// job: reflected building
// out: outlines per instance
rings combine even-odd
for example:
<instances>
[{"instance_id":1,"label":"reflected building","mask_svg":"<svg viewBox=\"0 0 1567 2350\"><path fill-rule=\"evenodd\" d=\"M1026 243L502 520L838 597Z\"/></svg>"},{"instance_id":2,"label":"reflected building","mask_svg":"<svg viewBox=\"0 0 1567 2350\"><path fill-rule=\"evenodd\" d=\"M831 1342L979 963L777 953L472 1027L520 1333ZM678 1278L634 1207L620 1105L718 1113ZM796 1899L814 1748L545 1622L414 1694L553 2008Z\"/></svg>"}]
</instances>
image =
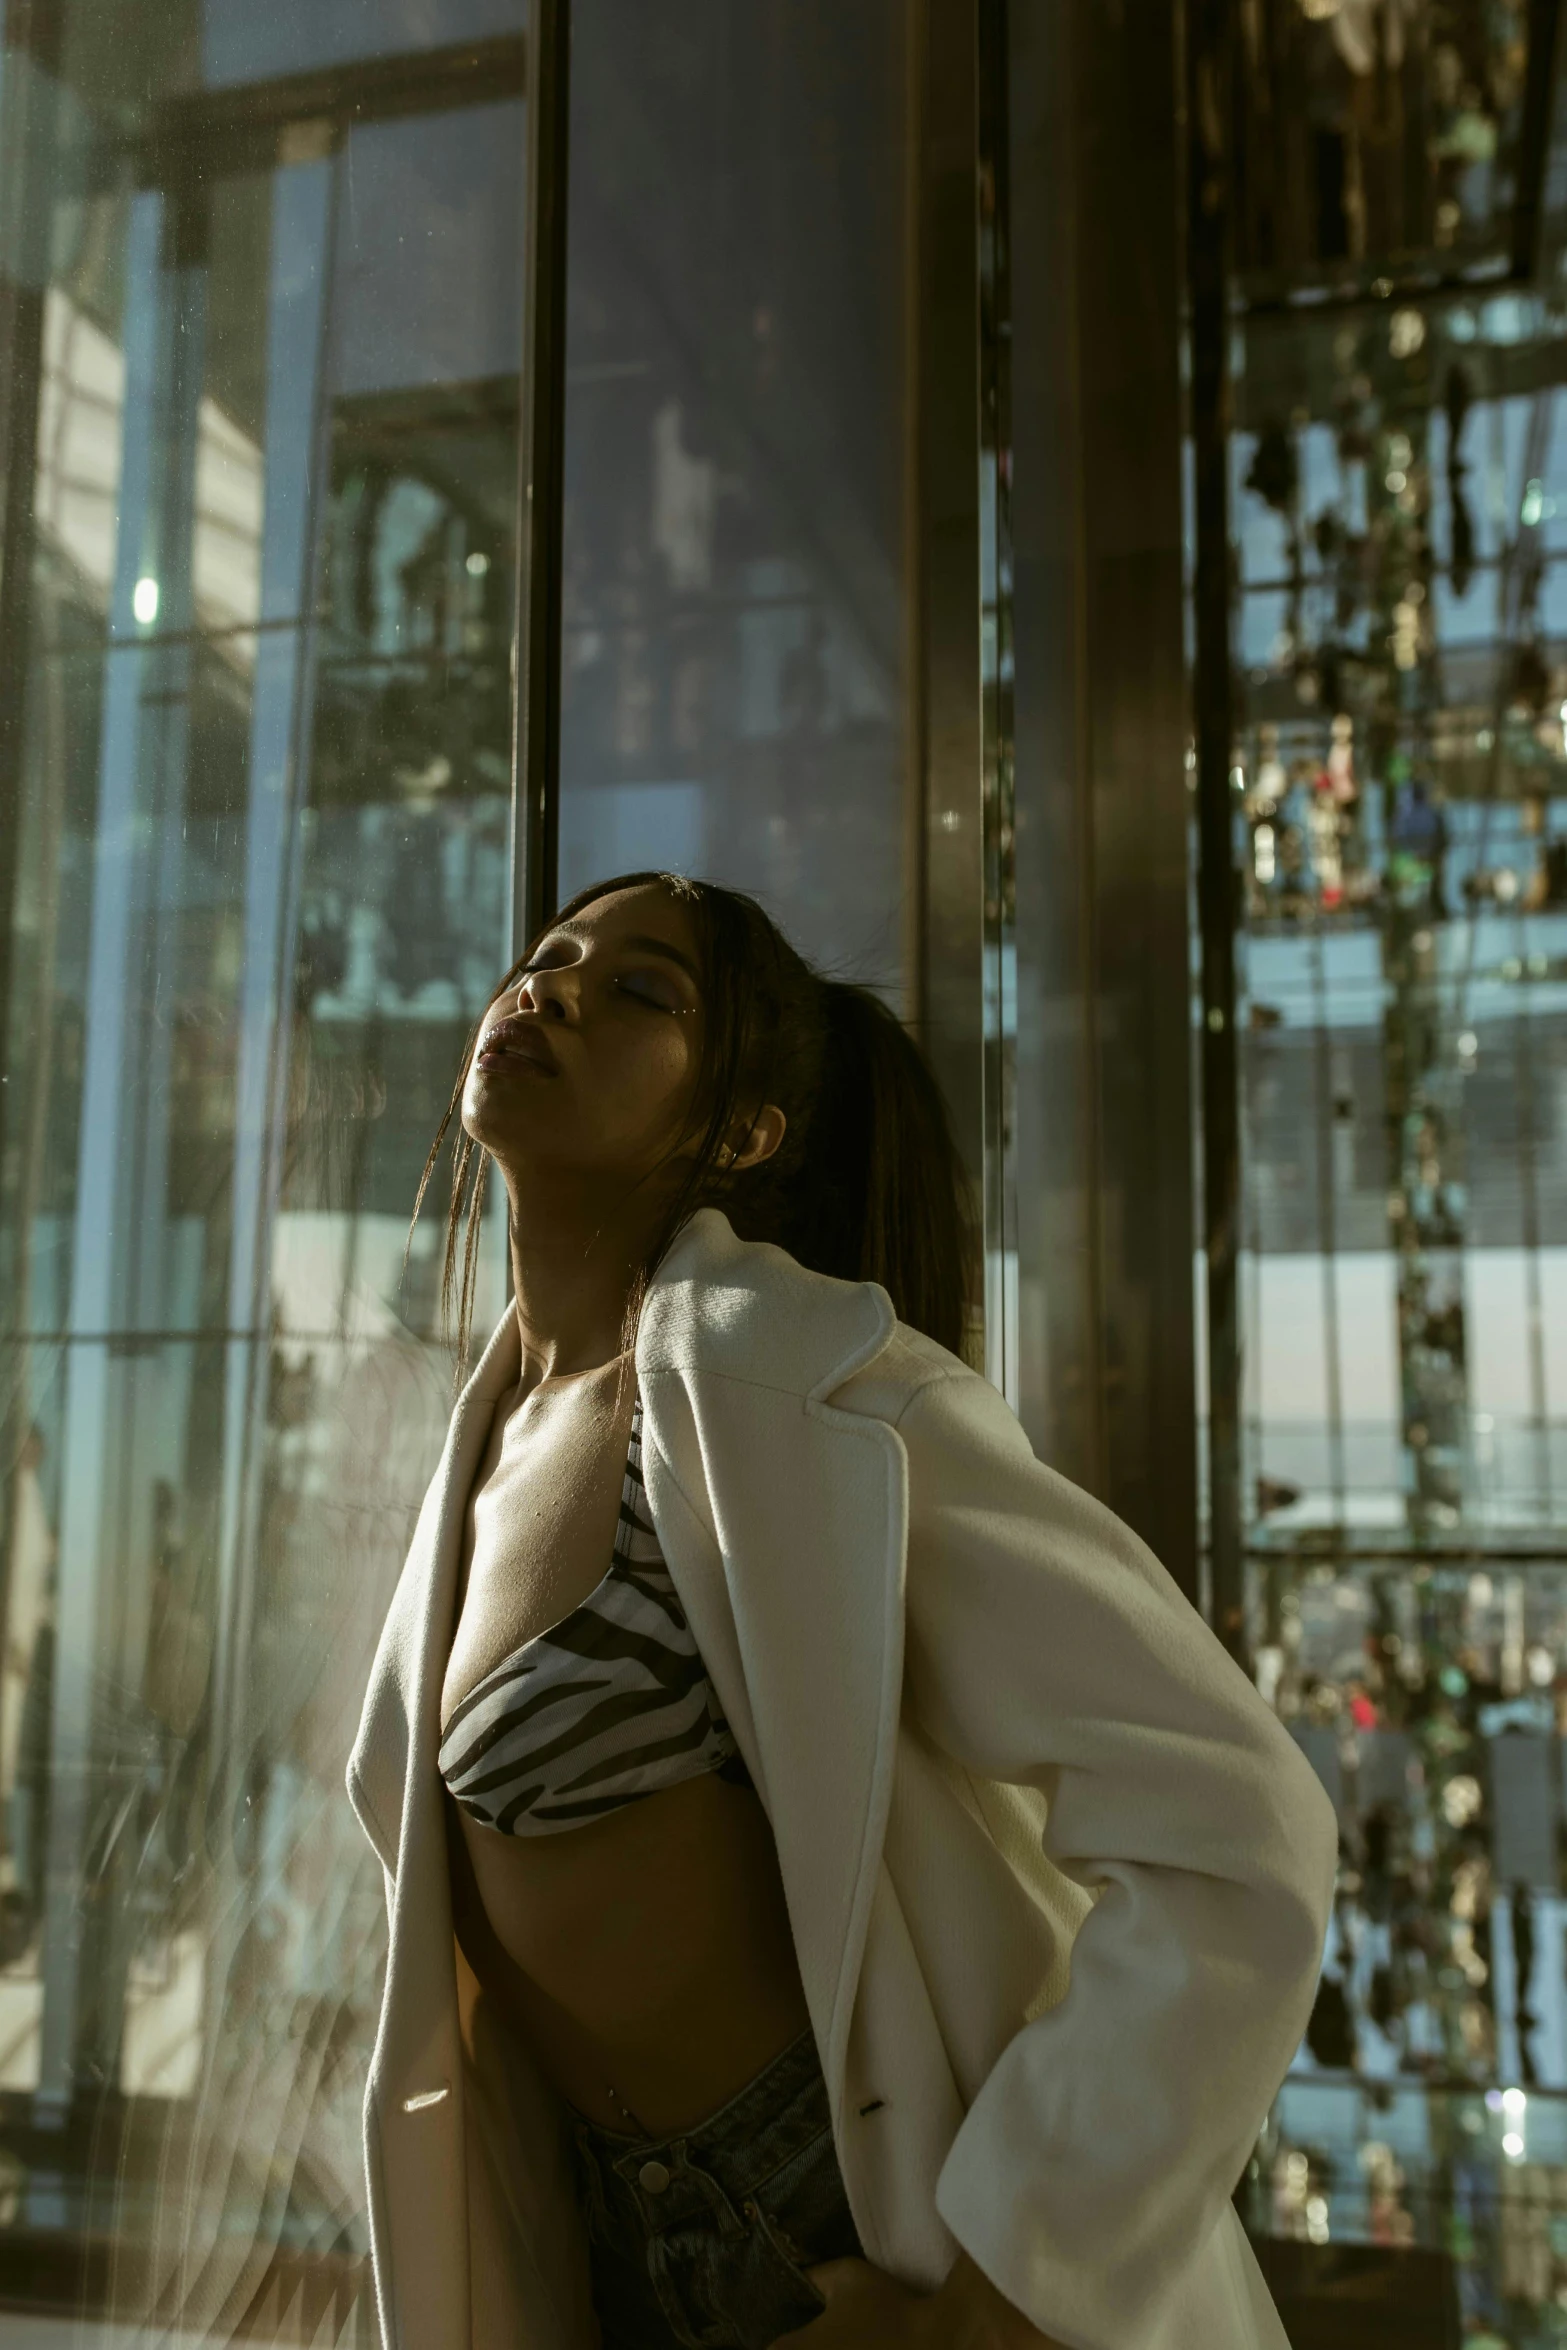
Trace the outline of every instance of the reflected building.
<instances>
[{"instance_id":1,"label":"reflected building","mask_svg":"<svg viewBox=\"0 0 1567 2350\"><path fill-rule=\"evenodd\" d=\"M1567 1531L1566 911L1561 870L1567 819L1558 509L1567 516L1559 158L1567 117L1547 20L1525 9L1308 10L1268 6L1222 48L1233 101L1226 279L1237 322L1224 356L1234 423L1222 440L1232 584L1227 679L1200 658L1198 688L1228 696L1228 775L1203 779L1232 830L1239 907L1233 1004L1240 1222L1234 1269L1236 1343L1214 1356L1236 1408L1232 1494L1244 1557L1245 1652L1338 1804L1342 1882L1315 2016L1271 2123L1253 2183L1255 2225L1312 2244L1402 2245L1447 2269L1453 2323L1509 2343L1554 2339L1563 2282L1557 2213L1567 2193L1567 2015L1561 1833Z\"/></svg>"},{"instance_id":2,"label":"reflected building","mask_svg":"<svg viewBox=\"0 0 1567 2350\"><path fill-rule=\"evenodd\" d=\"M432 1330L428 1260L399 1285L408 1203L463 1040L510 948L509 828L525 165L523 7L250 11L192 4L121 20L68 4L7 10L1 79L7 460L3 768L9 863L3 1194L6 1641L0 1740L6 1848L0 1983L1 2295L146 2316L160 2307L220 2339L291 2297L337 2340L363 2328L358 2108L378 1992L381 1905L337 1796L359 1686L443 1424L450 1371Z\"/></svg>"},{"instance_id":3,"label":"reflected building","mask_svg":"<svg viewBox=\"0 0 1567 2350\"><path fill-rule=\"evenodd\" d=\"M908 501L916 415L908 374L912 184L909 88L914 28L906 9L887 0L848 13L811 3L788 14L696 6L674 28L631 0L579 0L574 10L563 553L560 888L563 897L599 874L665 862L754 892L787 915L801 949L913 1010L917 1000L908 775L915 755L915 516Z\"/></svg>"},{"instance_id":4,"label":"reflected building","mask_svg":"<svg viewBox=\"0 0 1567 2350\"><path fill-rule=\"evenodd\" d=\"M367 1667L451 1402L429 1219L404 1257L410 1207L465 1039L515 949L518 838L513 786L529 367L530 28L525 0L331 0L261 9L197 0L125 16L71 0L5 0L0 58L0 801L5 811L5 1084L0 1102L4 1635L0 1656L0 2306L41 2301L222 2339L370 2340L359 2113L384 1955L381 1887L340 1791ZM679 39L639 9L593 0L574 10L566 374L558 887L652 863L755 887L810 951L915 1008L909 344L910 53L904 11L693 10ZM480 1267L479 1318L499 1313L507 1269L493 1225Z\"/></svg>"}]
</instances>

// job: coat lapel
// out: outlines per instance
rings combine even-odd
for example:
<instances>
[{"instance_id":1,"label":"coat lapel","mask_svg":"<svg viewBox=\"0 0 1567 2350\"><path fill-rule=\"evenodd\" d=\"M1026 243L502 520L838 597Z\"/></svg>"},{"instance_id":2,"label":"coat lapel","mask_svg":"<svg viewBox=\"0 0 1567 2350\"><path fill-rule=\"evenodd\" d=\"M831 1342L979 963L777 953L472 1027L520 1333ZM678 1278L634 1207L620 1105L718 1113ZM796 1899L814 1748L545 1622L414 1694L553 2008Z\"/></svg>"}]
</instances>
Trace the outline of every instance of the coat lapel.
<instances>
[{"instance_id":1,"label":"coat lapel","mask_svg":"<svg viewBox=\"0 0 1567 2350\"><path fill-rule=\"evenodd\" d=\"M897 1324L884 1290L810 1275L780 1250L739 1242L721 1213L700 1212L667 1258L645 1304L636 1360L644 1402L644 1464L652 1513L693 1631L773 1826L803 1983L836 2117L841 2099L849 2030L886 1822L903 1672L903 1571L908 1503L902 1442L884 1422L834 1407L831 1394L884 1348Z\"/></svg>"},{"instance_id":2,"label":"coat lapel","mask_svg":"<svg viewBox=\"0 0 1567 2350\"><path fill-rule=\"evenodd\" d=\"M362 1821L385 1866L398 1873L410 1798L424 1792L436 1800L439 1785L426 1786L438 1742L439 1696L449 1652L467 1501L500 1393L518 1374L518 1343L515 1316L508 1308L458 1399L443 1447L383 1629L369 1677L361 1724L348 1772L349 1786Z\"/></svg>"},{"instance_id":3,"label":"coat lapel","mask_svg":"<svg viewBox=\"0 0 1567 2350\"><path fill-rule=\"evenodd\" d=\"M689 1223L648 1292L637 1349L649 1501L693 1633L772 1821L803 1983L836 2121L841 2117L848 2038L887 1818L902 1681L906 1468L901 1439L881 1421L835 1407L832 1394L885 1347L897 1324L884 1290L810 1275L781 1250L738 1241L721 1213L704 1209ZM508 1310L463 1393L379 1644L348 1778L356 1809L393 1877L388 1973L367 2105L378 2277L388 2279L405 2350L467 2350L469 2320L463 2088L438 1745L440 1691L450 1644L466 1504L498 1395L516 1372L516 1324Z\"/></svg>"},{"instance_id":4,"label":"coat lapel","mask_svg":"<svg viewBox=\"0 0 1567 2350\"><path fill-rule=\"evenodd\" d=\"M444 1811L437 1761L440 1689L449 1648L467 1495L486 1439L494 1402L516 1362L515 1318L508 1313L463 1393L379 1645L348 1777L355 1806L391 1873L387 1973L366 2101L366 2161L380 2189L371 2197L377 2283L388 2350L470 2350L468 2123L458 2011Z\"/></svg>"}]
</instances>

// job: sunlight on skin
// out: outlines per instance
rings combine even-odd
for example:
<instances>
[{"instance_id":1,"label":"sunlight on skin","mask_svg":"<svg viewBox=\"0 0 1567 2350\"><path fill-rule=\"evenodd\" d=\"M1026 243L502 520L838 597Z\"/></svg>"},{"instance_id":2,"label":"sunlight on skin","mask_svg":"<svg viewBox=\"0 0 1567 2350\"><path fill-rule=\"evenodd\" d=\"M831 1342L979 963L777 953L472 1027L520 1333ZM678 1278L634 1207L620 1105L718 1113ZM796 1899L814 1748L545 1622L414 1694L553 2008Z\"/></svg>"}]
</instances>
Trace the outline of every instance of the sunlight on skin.
<instances>
[{"instance_id":1,"label":"sunlight on skin","mask_svg":"<svg viewBox=\"0 0 1567 2350\"><path fill-rule=\"evenodd\" d=\"M492 1001L473 1054L462 1102L462 1125L496 1160L508 1193L515 1296L523 1349L523 1386L609 1361L618 1353L626 1293L690 1158L689 1122L701 1059L704 1014L695 977L699 941L688 909L661 887L645 885L611 893L541 936L528 970ZM730 1178L771 1155L782 1138L786 1119L776 1105L747 1104L728 1138Z\"/></svg>"}]
</instances>

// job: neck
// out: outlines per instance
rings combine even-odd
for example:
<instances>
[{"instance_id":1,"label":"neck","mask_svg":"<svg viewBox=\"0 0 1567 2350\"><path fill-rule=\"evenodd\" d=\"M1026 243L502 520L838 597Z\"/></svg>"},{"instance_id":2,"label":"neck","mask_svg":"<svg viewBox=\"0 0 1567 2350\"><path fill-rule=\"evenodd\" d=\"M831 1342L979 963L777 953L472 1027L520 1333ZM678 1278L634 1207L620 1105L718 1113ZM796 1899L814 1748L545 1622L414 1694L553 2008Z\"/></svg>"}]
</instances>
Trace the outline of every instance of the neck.
<instances>
[{"instance_id":1,"label":"neck","mask_svg":"<svg viewBox=\"0 0 1567 2350\"><path fill-rule=\"evenodd\" d=\"M542 1380L586 1372L611 1363L622 1355L625 1308L635 1275L653 1241L658 1218L643 1200L632 1210L600 1201L578 1180L568 1195L506 1172L512 1275L521 1348L520 1386L525 1394Z\"/></svg>"}]
</instances>

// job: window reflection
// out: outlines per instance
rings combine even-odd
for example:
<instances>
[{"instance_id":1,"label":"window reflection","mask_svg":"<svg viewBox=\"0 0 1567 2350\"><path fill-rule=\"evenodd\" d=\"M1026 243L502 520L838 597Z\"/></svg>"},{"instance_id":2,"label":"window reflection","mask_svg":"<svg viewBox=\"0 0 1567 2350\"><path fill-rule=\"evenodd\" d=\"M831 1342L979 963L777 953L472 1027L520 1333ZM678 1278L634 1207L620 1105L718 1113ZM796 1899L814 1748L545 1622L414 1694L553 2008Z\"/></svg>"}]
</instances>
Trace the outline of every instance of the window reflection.
<instances>
[{"instance_id":1,"label":"window reflection","mask_svg":"<svg viewBox=\"0 0 1567 2350\"><path fill-rule=\"evenodd\" d=\"M6 64L6 136L26 95L19 204L42 271L8 316L8 381L34 387L33 499L10 497L6 554L29 564L24 732L6 735L19 808L0 1183L6 1485L0 1699L0 2289L106 2235L119 2250L92 2293L121 2310L230 2331L308 2254L334 2342L351 2322L362 2242L359 2110L382 1953L381 1891L340 1793L371 1644L445 1423L451 1366L435 1337L432 1238L401 1269L408 1208L461 1044L509 950L508 842L523 158L520 50L493 53L482 87L438 46L516 28L519 10L206 11L208 72L256 78L419 44L432 52L418 112L351 74L310 83L304 122L274 85L240 116L192 96L195 18L176 10L106 46L96 10L65 7L59 56ZM183 110L131 174L124 159L176 95ZM499 1310L495 1261L478 1311Z\"/></svg>"},{"instance_id":2,"label":"window reflection","mask_svg":"<svg viewBox=\"0 0 1567 2350\"><path fill-rule=\"evenodd\" d=\"M243 0L204 0L201 16L201 72L208 87L240 84L517 33L526 25L527 0L272 0L262 9Z\"/></svg>"},{"instance_id":3,"label":"window reflection","mask_svg":"<svg viewBox=\"0 0 1567 2350\"><path fill-rule=\"evenodd\" d=\"M1257 1676L1332 1793L1342 1825L1341 1884L1316 2011L1261 2148L1252 2216L1264 2234L1425 2247L1453 2255L1465 2320L1479 2329L1555 2308L1562 2274L1547 2222L1567 2178L1567 2050L1562 1839L1567 1673L1567 1126L1567 769L1560 567L1567 453L1559 428L1567 346L1555 295L1483 282L1514 267L1516 207L1533 200L1523 12L1422 9L1378 13L1379 58L1361 59L1356 12L1269 10L1270 39L1309 73L1309 103L1285 121L1264 71L1247 83L1246 166L1270 192L1242 235L1247 318L1232 472L1242 693L1231 781L1243 903L1247 1541ZM1305 285L1369 296L1291 315L1272 304ZM1290 143L1311 169L1290 188ZM1537 283L1554 282L1554 228Z\"/></svg>"},{"instance_id":4,"label":"window reflection","mask_svg":"<svg viewBox=\"0 0 1567 2350\"><path fill-rule=\"evenodd\" d=\"M1239 68L1245 99L1239 138L1238 263L1254 289L1272 294L1303 281L1316 286L1361 282L1413 255L1449 268L1488 262L1510 235L1520 179L1531 169L1526 116L1531 20L1526 0L1455 0L1446 5L1406 0L1384 7L1361 0L1268 0L1249 15Z\"/></svg>"},{"instance_id":5,"label":"window reflection","mask_svg":"<svg viewBox=\"0 0 1567 2350\"><path fill-rule=\"evenodd\" d=\"M816 5L689 8L678 25L630 0L579 0L574 10L563 633L561 895L613 870L667 864L758 892L803 950L912 1004L906 915L915 898L905 847L918 752L912 737L906 308L913 235L908 206L908 12L890 3L849 12Z\"/></svg>"}]
</instances>

